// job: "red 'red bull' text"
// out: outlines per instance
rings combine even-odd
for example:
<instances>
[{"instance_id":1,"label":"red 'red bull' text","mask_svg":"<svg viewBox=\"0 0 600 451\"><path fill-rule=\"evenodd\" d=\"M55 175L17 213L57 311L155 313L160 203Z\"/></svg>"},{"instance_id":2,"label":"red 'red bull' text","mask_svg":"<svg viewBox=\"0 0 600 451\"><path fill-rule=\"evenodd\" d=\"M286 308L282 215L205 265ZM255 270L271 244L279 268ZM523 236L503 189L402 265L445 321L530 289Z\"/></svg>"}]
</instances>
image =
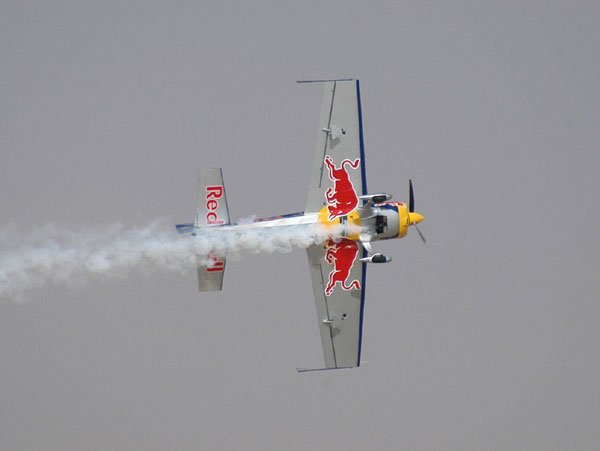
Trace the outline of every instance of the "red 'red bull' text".
<instances>
[{"instance_id":1,"label":"red 'red bull' text","mask_svg":"<svg viewBox=\"0 0 600 451\"><path fill-rule=\"evenodd\" d=\"M218 256L210 252L207 256L211 261L209 265L207 265L206 270L208 272L220 272L224 271L224 268L225 262L221 260L219 260Z\"/></svg>"},{"instance_id":2,"label":"red 'red bull' text","mask_svg":"<svg viewBox=\"0 0 600 451\"><path fill-rule=\"evenodd\" d=\"M217 185L213 186L206 186L206 225L220 225L224 224L224 220L218 217L219 200L223 197L223 185Z\"/></svg>"}]
</instances>

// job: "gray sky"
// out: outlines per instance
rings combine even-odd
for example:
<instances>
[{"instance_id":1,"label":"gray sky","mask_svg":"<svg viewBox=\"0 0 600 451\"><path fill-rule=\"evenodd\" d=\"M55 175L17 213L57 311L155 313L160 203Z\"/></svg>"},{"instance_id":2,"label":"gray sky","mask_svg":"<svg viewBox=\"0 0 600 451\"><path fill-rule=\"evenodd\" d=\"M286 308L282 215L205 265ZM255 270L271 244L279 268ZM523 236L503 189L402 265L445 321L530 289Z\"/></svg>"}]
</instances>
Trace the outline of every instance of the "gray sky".
<instances>
[{"instance_id":1,"label":"gray sky","mask_svg":"<svg viewBox=\"0 0 600 451\"><path fill-rule=\"evenodd\" d=\"M194 268L184 273L132 272L120 278L92 279L73 287L50 285L30 293L28 303L0 300L0 450L221 450L304 449L595 450L600 440L600 318L598 172L600 165L600 58L600 5L596 2L381 2L368 7L361 2L124 2L38 2L4 1L0 3L0 226L3 250L28 242L39 226L51 224L62 230L101 230L118 222L134 228L159 217L168 225L194 219L197 171L201 167L223 167L232 217L265 216L302 210L307 190L322 88L295 84L297 78L352 77L361 79L368 188L406 199L411 176L427 242L424 247L413 230L406 239L376 245L395 260L389 265L369 266L361 369L296 375L295 368L321 365L322 355L305 252L250 256L228 264L223 293L198 294Z\"/></svg>"}]
</instances>

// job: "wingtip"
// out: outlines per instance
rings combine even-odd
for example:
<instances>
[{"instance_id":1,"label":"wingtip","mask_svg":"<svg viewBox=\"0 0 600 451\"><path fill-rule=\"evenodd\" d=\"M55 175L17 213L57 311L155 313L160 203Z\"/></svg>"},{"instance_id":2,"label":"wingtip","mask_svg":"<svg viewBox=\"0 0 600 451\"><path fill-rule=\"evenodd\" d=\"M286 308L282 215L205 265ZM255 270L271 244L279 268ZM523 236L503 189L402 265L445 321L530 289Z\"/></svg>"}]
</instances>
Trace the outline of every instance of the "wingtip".
<instances>
[{"instance_id":1,"label":"wingtip","mask_svg":"<svg viewBox=\"0 0 600 451\"><path fill-rule=\"evenodd\" d=\"M352 367L342 367L322 368L296 368L297 372L301 373L308 372L327 371L332 370L339 370L355 368L355 367L350 366Z\"/></svg>"},{"instance_id":2,"label":"wingtip","mask_svg":"<svg viewBox=\"0 0 600 451\"><path fill-rule=\"evenodd\" d=\"M351 78L342 78L338 79L325 79L305 80L298 80L295 82L300 83L322 83L327 82L346 81L352 81L355 79Z\"/></svg>"}]
</instances>

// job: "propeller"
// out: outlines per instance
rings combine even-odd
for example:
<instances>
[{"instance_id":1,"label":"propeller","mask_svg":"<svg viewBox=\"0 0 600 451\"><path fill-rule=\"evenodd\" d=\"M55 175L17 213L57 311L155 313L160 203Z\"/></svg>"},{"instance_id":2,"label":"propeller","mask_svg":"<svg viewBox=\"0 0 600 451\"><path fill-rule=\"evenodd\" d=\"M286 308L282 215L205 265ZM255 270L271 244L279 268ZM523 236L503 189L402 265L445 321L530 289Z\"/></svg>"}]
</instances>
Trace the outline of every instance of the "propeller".
<instances>
[{"instance_id":1,"label":"propeller","mask_svg":"<svg viewBox=\"0 0 600 451\"><path fill-rule=\"evenodd\" d=\"M414 224L415 227L424 245L426 242L426 240L424 236L418 227L417 224Z\"/></svg>"},{"instance_id":2,"label":"propeller","mask_svg":"<svg viewBox=\"0 0 600 451\"><path fill-rule=\"evenodd\" d=\"M413 180L409 179L409 212L414 212L414 195L412 181Z\"/></svg>"},{"instance_id":3,"label":"propeller","mask_svg":"<svg viewBox=\"0 0 600 451\"><path fill-rule=\"evenodd\" d=\"M412 182L413 181L409 179L409 213L415 213L415 209L414 192ZM424 236L420 230L417 225L417 222L413 222L412 225L414 225L421 239L424 244L426 243L426 240ZM423 219L422 216L421 219Z\"/></svg>"}]
</instances>

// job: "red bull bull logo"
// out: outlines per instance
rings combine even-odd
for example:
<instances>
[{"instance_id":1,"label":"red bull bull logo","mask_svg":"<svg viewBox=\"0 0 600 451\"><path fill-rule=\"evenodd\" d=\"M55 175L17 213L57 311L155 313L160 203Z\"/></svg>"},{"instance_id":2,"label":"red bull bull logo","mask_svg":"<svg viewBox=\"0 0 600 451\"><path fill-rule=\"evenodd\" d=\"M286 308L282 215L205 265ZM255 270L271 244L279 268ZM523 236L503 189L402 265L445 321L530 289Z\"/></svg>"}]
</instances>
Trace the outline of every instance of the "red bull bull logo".
<instances>
[{"instance_id":1,"label":"red bull bull logo","mask_svg":"<svg viewBox=\"0 0 600 451\"><path fill-rule=\"evenodd\" d=\"M324 161L327 166L329 178L335 185L329 188L325 193L330 221L338 217L347 215L357 207L359 202L358 196L349 175L346 165L354 169L358 168L360 164L359 158L353 161L345 158L341 163L340 167L336 167L332 160L331 156L327 155Z\"/></svg>"},{"instance_id":2,"label":"red bull bull logo","mask_svg":"<svg viewBox=\"0 0 600 451\"><path fill-rule=\"evenodd\" d=\"M355 279L348 283L350 273L358 254L359 248L358 244L354 241L346 238L343 238L337 242L331 239L327 243L328 247L325 256L325 260L334 267L329 275L328 283L325 289L325 293L328 297L332 294L338 282L339 282L343 290L360 289L361 285L359 281Z\"/></svg>"}]
</instances>

